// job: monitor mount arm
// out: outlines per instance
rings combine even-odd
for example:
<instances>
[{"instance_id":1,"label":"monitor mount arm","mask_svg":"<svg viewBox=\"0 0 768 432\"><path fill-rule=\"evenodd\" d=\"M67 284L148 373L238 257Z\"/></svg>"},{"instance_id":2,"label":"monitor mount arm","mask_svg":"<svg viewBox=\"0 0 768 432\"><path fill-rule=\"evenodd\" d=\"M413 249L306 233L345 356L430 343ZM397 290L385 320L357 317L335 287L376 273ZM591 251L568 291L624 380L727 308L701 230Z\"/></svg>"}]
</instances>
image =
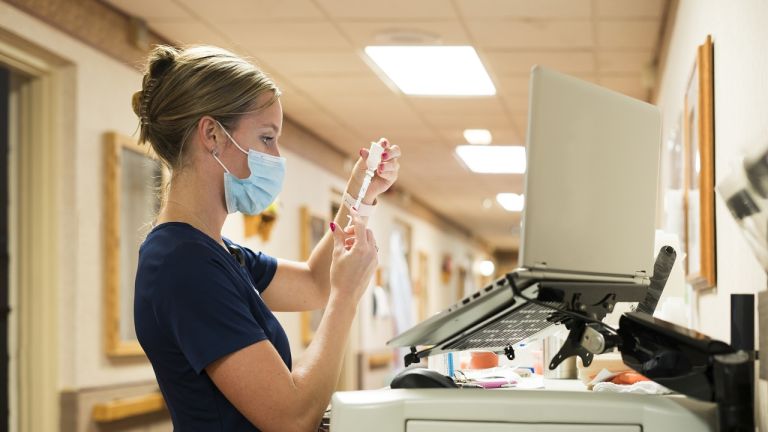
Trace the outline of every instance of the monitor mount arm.
<instances>
[{"instance_id":1,"label":"monitor mount arm","mask_svg":"<svg viewBox=\"0 0 768 432\"><path fill-rule=\"evenodd\" d=\"M616 345L619 338L615 331L608 331L609 327L602 324L602 319L609 313L613 311L616 301L632 301L617 299L614 292L596 303L589 303L595 299L582 298L579 292L571 294L571 301L565 305L567 310L574 312L567 315L555 313L547 319L557 324L564 324L570 332L561 349L551 360L549 367L552 371L559 366L562 361L575 355L580 357L585 366L589 366L592 361L595 351L590 349L589 345L585 345L582 340L585 335L592 335L596 332L601 332L603 342ZM664 246L659 250L654 266L654 271L644 297L637 307L636 311L653 314L676 259L676 252L671 246ZM590 340L585 342L594 342Z\"/></svg>"}]
</instances>

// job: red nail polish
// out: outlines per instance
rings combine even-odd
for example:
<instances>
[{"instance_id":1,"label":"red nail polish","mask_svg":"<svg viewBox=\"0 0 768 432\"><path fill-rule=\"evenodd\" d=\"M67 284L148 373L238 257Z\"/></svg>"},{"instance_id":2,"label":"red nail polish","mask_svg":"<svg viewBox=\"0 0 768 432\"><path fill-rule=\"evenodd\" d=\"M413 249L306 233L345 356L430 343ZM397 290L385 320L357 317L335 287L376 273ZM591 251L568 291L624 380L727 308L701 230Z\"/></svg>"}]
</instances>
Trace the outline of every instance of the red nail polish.
<instances>
[{"instance_id":1,"label":"red nail polish","mask_svg":"<svg viewBox=\"0 0 768 432\"><path fill-rule=\"evenodd\" d=\"M330 229L334 232L335 232L336 226L337 225L333 222L330 222Z\"/></svg>"},{"instance_id":2,"label":"red nail polish","mask_svg":"<svg viewBox=\"0 0 768 432\"><path fill-rule=\"evenodd\" d=\"M386 159L388 155L388 153L387 152L383 152L382 155L382 159Z\"/></svg>"}]
</instances>

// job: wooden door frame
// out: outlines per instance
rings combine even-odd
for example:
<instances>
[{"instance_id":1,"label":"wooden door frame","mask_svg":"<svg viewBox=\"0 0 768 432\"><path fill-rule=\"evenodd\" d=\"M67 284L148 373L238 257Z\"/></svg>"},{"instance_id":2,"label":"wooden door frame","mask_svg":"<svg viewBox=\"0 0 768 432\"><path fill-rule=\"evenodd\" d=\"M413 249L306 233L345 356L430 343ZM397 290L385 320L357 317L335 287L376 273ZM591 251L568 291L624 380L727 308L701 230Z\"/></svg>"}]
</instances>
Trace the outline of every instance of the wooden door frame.
<instances>
[{"instance_id":1,"label":"wooden door frame","mask_svg":"<svg viewBox=\"0 0 768 432\"><path fill-rule=\"evenodd\" d=\"M62 144L68 147L74 143L73 121L68 124L70 132L66 132L65 121L73 118L61 108L73 106L72 99L66 97L74 86L72 71L56 60L54 56L10 34L0 32L0 62L24 79L17 92L18 103L15 122L9 129L12 134L8 147L15 152L9 171L15 177L8 180L12 196L9 211L9 227L13 232L10 244L11 297L15 298L16 305L9 318L15 334L18 357L16 372L16 387L11 389L12 422L20 432L59 430L59 319L60 265L62 254L60 238L60 225L62 210L60 195L64 187L60 179L62 163L59 159Z\"/></svg>"}]
</instances>

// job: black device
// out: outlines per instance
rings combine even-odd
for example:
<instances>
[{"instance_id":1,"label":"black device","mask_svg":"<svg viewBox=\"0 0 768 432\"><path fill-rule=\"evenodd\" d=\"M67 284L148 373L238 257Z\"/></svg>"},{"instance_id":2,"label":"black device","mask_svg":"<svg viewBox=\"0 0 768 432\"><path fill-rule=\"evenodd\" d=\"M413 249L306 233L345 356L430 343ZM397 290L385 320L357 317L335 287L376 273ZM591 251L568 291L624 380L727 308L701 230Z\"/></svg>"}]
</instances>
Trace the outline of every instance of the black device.
<instances>
[{"instance_id":1,"label":"black device","mask_svg":"<svg viewBox=\"0 0 768 432\"><path fill-rule=\"evenodd\" d=\"M714 401L715 387L713 368L715 356L735 352L728 343L712 339L700 333L651 316L641 312L634 312L621 315L618 332L620 337L618 347L625 364L645 376L673 390L701 400Z\"/></svg>"},{"instance_id":2,"label":"black device","mask_svg":"<svg viewBox=\"0 0 768 432\"><path fill-rule=\"evenodd\" d=\"M654 266L654 271L645 297L642 302L638 304L636 311L653 315L672 269L676 258L676 251L670 246L663 246L658 253Z\"/></svg>"},{"instance_id":3,"label":"black device","mask_svg":"<svg viewBox=\"0 0 768 432\"><path fill-rule=\"evenodd\" d=\"M731 345L738 350L753 351L755 338L754 327L754 313L755 301L753 294L731 294Z\"/></svg>"},{"instance_id":4,"label":"black device","mask_svg":"<svg viewBox=\"0 0 768 432\"><path fill-rule=\"evenodd\" d=\"M234 244L228 244L227 249L229 252L235 259L241 267L245 267L245 258L244 253L240 247Z\"/></svg>"},{"instance_id":5,"label":"black device","mask_svg":"<svg viewBox=\"0 0 768 432\"><path fill-rule=\"evenodd\" d=\"M453 379L438 372L433 370L421 367L415 367L405 369L396 375L391 382L390 387L394 389L417 388L459 388Z\"/></svg>"}]
</instances>

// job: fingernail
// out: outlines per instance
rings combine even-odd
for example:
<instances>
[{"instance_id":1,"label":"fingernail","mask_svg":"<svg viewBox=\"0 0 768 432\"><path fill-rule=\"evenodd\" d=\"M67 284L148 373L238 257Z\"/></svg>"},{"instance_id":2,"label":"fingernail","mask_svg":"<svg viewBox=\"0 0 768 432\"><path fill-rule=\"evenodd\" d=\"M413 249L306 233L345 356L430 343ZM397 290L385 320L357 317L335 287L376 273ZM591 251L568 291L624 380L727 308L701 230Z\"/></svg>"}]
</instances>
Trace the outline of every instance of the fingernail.
<instances>
[{"instance_id":1,"label":"fingernail","mask_svg":"<svg viewBox=\"0 0 768 432\"><path fill-rule=\"evenodd\" d=\"M335 232L336 226L337 225L333 222L330 222L330 229L334 232Z\"/></svg>"},{"instance_id":2,"label":"fingernail","mask_svg":"<svg viewBox=\"0 0 768 432\"><path fill-rule=\"evenodd\" d=\"M382 159L386 159L388 155L388 153L387 152L383 152L382 155Z\"/></svg>"},{"instance_id":3,"label":"fingernail","mask_svg":"<svg viewBox=\"0 0 768 432\"><path fill-rule=\"evenodd\" d=\"M360 149L359 154L362 158L363 155L363 149Z\"/></svg>"}]
</instances>

